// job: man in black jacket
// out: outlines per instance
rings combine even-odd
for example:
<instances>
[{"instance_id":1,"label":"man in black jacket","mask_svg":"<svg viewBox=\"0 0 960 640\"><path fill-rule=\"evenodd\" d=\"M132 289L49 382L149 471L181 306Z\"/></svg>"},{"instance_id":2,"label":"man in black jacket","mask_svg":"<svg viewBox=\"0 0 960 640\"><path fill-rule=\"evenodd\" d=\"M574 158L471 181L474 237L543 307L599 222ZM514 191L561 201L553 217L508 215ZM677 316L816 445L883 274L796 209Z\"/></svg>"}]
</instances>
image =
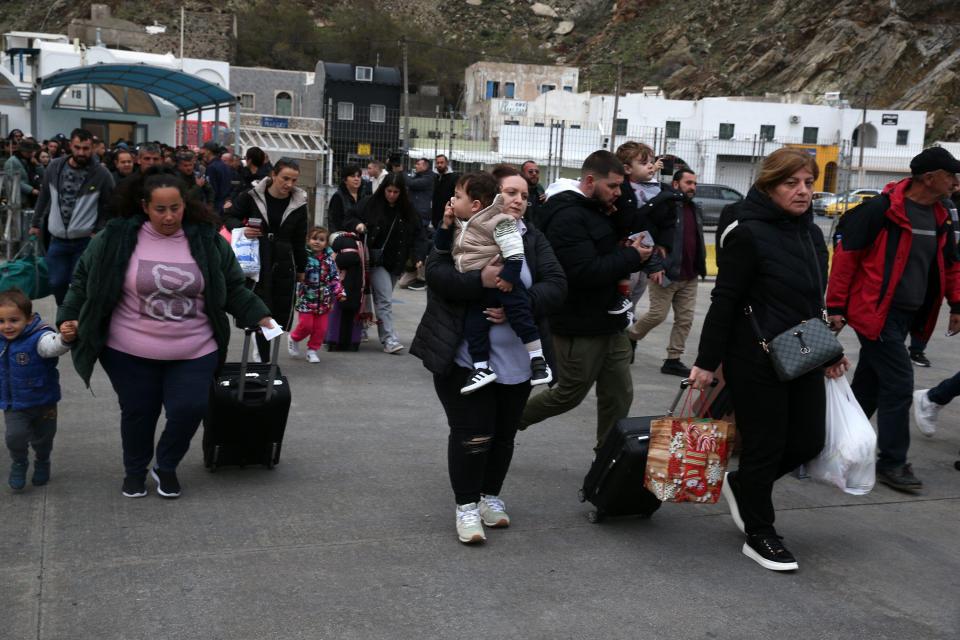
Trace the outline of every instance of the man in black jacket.
<instances>
[{"instance_id":1,"label":"man in black jacket","mask_svg":"<svg viewBox=\"0 0 960 640\"><path fill-rule=\"evenodd\" d=\"M655 283L650 289L650 310L627 331L631 339L640 341L654 328L664 322L672 306L674 315L674 322L667 351L667 356L661 368L661 373L685 377L689 376L689 368L680 361L693 321L697 295L698 280L706 276L705 250L702 213L699 206L692 200L696 193L697 179L693 171L685 168L676 171L670 190L682 197L668 201L675 220L672 247L666 255L666 274L650 276Z\"/></svg>"},{"instance_id":2,"label":"man in black jacket","mask_svg":"<svg viewBox=\"0 0 960 640\"><path fill-rule=\"evenodd\" d=\"M460 174L453 171L446 155L440 154L435 157L435 174L432 201L432 224L434 229L438 229L442 220L444 211L446 205L454 195L456 183L459 178Z\"/></svg>"},{"instance_id":3,"label":"man in black jacket","mask_svg":"<svg viewBox=\"0 0 960 640\"><path fill-rule=\"evenodd\" d=\"M532 398L528 403L521 421L521 429L578 406L595 382L598 407L597 444L617 420L626 416L633 399L633 388L629 366L631 347L624 331L626 314L612 315L608 313L618 295L617 282L641 269L654 250L643 245L639 237L629 246L620 246L618 230L625 224L618 217L614 203L619 195L624 173L623 165L609 151L596 151L585 159L579 181L562 181L550 187L542 216L543 228L567 277L569 294L562 308L549 316L557 364L558 385Z\"/></svg>"}]
</instances>

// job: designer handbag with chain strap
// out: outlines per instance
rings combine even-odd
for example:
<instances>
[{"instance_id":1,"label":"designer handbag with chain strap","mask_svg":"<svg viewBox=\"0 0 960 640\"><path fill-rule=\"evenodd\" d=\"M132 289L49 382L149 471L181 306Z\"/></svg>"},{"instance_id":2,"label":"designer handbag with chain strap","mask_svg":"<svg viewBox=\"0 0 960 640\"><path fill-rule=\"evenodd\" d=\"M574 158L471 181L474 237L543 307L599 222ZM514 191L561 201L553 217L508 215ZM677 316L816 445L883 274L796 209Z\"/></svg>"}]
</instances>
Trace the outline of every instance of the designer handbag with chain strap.
<instances>
[{"instance_id":1,"label":"designer handbag with chain strap","mask_svg":"<svg viewBox=\"0 0 960 640\"><path fill-rule=\"evenodd\" d=\"M843 348L826 321L826 313L821 317L816 317L805 320L783 332L768 341L764 337L749 304L745 310L762 348L770 357L773 367L781 381L793 380L842 356Z\"/></svg>"}]
</instances>

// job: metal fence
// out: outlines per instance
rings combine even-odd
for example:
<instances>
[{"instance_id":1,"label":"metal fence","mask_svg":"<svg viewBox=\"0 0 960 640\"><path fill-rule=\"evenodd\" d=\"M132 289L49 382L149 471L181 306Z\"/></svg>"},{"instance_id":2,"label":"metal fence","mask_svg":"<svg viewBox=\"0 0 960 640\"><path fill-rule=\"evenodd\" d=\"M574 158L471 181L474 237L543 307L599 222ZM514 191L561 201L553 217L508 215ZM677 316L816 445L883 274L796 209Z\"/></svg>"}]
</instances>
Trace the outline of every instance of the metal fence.
<instances>
[{"instance_id":1,"label":"metal fence","mask_svg":"<svg viewBox=\"0 0 960 640\"><path fill-rule=\"evenodd\" d=\"M782 147L799 147L815 157L822 173L816 190L836 193L858 188L880 188L909 174L909 160L922 150L922 144L869 144L863 149L850 139L807 139L757 134L746 136L721 131L671 130L665 127L625 126L611 137L611 123L505 116L484 123L455 112L402 115L399 109L379 110L360 106L348 113L339 113L328 104L325 122L325 137L333 149L334 185L338 181L339 171L345 163L357 163L364 169L369 159L401 163L408 171L416 158L445 154L457 172L487 169L498 163L520 164L531 159L541 166L541 182L549 183L560 177L576 177L586 156L599 149L614 149L628 140L642 142L652 147L657 155L668 156L667 169L681 162L696 172L701 183L723 184L745 193L753 183L766 156Z\"/></svg>"}]
</instances>

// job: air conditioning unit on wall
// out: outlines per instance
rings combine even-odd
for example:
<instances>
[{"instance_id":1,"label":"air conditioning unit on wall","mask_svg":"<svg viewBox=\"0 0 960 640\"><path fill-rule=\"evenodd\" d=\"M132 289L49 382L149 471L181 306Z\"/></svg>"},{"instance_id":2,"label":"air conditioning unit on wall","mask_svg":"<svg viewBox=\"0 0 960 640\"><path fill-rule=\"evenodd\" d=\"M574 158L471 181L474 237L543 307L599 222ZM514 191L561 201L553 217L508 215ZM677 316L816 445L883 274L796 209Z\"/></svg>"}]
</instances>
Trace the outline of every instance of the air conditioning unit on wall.
<instances>
[{"instance_id":1,"label":"air conditioning unit on wall","mask_svg":"<svg viewBox=\"0 0 960 640\"><path fill-rule=\"evenodd\" d=\"M789 120L790 124L799 124L801 120L800 116L798 115L793 115L789 117Z\"/></svg>"}]
</instances>

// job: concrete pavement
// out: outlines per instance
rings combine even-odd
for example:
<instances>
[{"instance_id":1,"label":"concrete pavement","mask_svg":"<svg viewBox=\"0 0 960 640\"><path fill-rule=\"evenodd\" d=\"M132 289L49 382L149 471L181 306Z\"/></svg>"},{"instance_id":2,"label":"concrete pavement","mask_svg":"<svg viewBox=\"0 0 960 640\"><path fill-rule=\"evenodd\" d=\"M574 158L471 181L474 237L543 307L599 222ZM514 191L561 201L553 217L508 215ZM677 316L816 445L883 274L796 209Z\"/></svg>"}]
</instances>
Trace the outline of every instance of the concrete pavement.
<instances>
[{"instance_id":1,"label":"concrete pavement","mask_svg":"<svg viewBox=\"0 0 960 640\"><path fill-rule=\"evenodd\" d=\"M119 494L122 474L116 397L99 367L90 392L83 388L67 359L61 363L64 392L50 486L13 495L4 484L0 492L0 639L70 639L261 638L304 639L445 638L840 638L953 639L960 635L960 474L952 468L960 447L959 406L946 408L937 438L914 437L910 455L927 488L918 498L880 487L859 499L811 482L787 478L777 485L778 527L801 564L799 573L782 575L765 571L738 552L742 541L724 506L666 505L649 520L625 518L590 525L576 495L590 462L596 403L592 394L577 410L521 432L504 493L514 524L508 529L488 531L488 543L477 547L461 546L454 533L454 504L446 470L446 424L428 374L414 357L383 355L373 340L355 354L323 353L320 365L281 358L294 398L281 464L275 469L223 469L212 475L203 468L198 436L179 473L185 490L180 500L126 499ZM633 415L662 413L679 380L658 373L670 327L665 323L638 345ZM918 386L929 386L960 369L959 337L949 341L939 329L928 351L934 368L917 371ZM397 290L395 310L402 341L409 344L423 308L424 293ZM702 285L696 325L688 345L694 351L711 284ZM855 357L856 338L846 330L842 339ZM52 300L36 305L45 318L52 318Z\"/></svg>"}]
</instances>

